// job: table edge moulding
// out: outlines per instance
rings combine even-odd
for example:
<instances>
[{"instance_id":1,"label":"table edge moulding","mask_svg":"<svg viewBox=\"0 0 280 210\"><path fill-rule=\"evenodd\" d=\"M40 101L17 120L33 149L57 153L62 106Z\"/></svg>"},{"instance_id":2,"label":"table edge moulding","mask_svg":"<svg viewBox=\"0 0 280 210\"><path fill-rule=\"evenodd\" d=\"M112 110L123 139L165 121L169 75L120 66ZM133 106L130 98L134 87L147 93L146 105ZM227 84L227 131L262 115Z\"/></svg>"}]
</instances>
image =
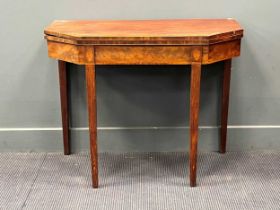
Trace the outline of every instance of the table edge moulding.
<instances>
[{"instance_id":1,"label":"table edge moulding","mask_svg":"<svg viewBox=\"0 0 280 210\"><path fill-rule=\"evenodd\" d=\"M221 135L219 152L225 153L226 149L226 142L229 98L231 67L231 59L240 55L241 38L243 37L243 30L235 19L227 18L229 19L186 19L164 20L59 20L54 22L45 28L44 32L48 47L48 56L58 60L63 133L64 153L66 155L70 154L69 109L69 100L67 87L68 77L67 62L80 65L85 65L87 94L89 128L90 148L92 172L92 184L94 188L98 188L98 164L97 141L97 117L96 102L95 65L191 65L190 106L190 161L190 186L196 186L197 151L198 139L198 129L200 94L201 72L202 65L223 61L221 112Z\"/></svg>"}]
</instances>

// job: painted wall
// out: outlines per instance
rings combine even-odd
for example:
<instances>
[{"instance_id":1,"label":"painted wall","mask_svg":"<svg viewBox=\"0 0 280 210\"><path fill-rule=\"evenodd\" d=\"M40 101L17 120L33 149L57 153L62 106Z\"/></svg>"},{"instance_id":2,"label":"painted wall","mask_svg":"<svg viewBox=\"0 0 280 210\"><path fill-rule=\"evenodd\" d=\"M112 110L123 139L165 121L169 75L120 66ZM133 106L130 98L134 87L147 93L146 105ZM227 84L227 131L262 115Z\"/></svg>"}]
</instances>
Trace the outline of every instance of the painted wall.
<instances>
[{"instance_id":1,"label":"painted wall","mask_svg":"<svg viewBox=\"0 0 280 210\"><path fill-rule=\"evenodd\" d=\"M237 19L245 29L245 36L243 40L241 57L234 59L232 75L229 118L228 150L239 150L280 149L280 80L280 29L279 25L280 15L278 11L280 3L274 0L225 1L221 0L206 1L198 0L185 1L181 0L119 0L115 1L101 0L66 0L54 1L18 0L10 1L0 0L0 44L0 57L1 61L0 74L0 151L62 151L62 144L57 65L56 61L48 58L46 43L43 37L43 28L56 19L133 19L188 18L224 18L231 17ZM190 68L186 66L101 66L97 68L97 91L98 99L99 151L182 151L188 149L188 129ZM217 150L219 135L218 131L222 64L218 63L204 67L202 78L201 110L200 121L200 150ZM84 67L69 65L71 75L72 145L75 152L88 149L87 114L85 92Z\"/></svg>"}]
</instances>

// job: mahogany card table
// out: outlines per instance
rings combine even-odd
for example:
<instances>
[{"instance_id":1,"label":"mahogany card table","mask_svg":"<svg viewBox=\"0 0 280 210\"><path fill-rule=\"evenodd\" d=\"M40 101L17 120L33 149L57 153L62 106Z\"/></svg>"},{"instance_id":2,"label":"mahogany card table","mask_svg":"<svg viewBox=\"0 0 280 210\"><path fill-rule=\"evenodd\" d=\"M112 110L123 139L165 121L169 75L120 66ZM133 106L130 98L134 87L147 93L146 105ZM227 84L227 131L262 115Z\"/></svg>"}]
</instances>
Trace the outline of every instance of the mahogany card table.
<instances>
[{"instance_id":1,"label":"mahogany card table","mask_svg":"<svg viewBox=\"0 0 280 210\"><path fill-rule=\"evenodd\" d=\"M196 186L197 152L201 73L202 65L210 64L221 61L224 62L222 89L221 122L221 127L220 152L224 153L226 149L227 126L230 82L231 66L231 59L240 55L240 47L243 30L235 20L231 19L180 19L176 20L117 20L113 21L105 20L61 20L55 21L44 30L45 38L47 41L49 58L50 57L58 60L63 134L64 150L65 155L70 154L69 109L68 105L67 78L66 62L85 66L87 94L91 162L92 174L92 187L98 188L98 164L97 141L97 121L95 69L96 65L191 65L190 106L190 145L189 160L190 186Z\"/></svg>"}]
</instances>

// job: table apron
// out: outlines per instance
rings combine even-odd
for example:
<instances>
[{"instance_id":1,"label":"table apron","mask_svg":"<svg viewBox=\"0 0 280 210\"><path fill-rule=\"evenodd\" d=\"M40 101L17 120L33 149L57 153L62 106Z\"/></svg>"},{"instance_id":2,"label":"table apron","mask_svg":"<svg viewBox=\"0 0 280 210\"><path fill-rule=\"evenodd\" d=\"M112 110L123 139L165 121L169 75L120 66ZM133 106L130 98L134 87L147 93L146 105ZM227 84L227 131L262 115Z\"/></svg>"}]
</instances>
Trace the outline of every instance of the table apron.
<instances>
[{"instance_id":1,"label":"table apron","mask_svg":"<svg viewBox=\"0 0 280 210\"><path fill-rule=\"evenodd\" d=\"M79 45L50 41L48 41L48 55L52 58L76 64L85 65L89 64L104 65L184 65L191 64L199 60L202 64L208 64L232 58L240 55L240 49L241 39L225 42L204 46L143 46L139 45L133 46L125 46Z\"/></svg>"}]
</instances>

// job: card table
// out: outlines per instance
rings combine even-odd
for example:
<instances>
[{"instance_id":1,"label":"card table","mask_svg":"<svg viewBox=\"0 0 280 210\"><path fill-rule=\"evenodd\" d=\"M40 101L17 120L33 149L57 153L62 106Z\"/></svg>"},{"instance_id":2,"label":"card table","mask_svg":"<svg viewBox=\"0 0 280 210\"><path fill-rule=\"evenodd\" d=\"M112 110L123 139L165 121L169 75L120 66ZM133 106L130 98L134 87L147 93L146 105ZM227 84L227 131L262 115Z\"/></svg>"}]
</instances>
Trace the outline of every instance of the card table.
<instances>
[{"instance_id":1,"label":"card table","mask_svg":"<svg viewBox=\"0 0 280 210\"><path fill-rule=\"evenodd\" d=\"M190 106L190 145L189 160L190 186L196 186L197 154L201 74L202 65L206 65L218 62L224 62L223 73L221 108L221 135L219 152L225 153L226 149L227 124L228 116L231 64L231 59L240 55L241 38L243 37L243 30L236 20L230 19L186 19L164 20L59 20L55 21L45 28L44 32L47 42L49 58L50 57L58 60L63 135L64 149L64 155L70 154L69 109L68 105L69 101L67 89L67 73L66 62L85 66L87 95L90 147L92 175L92 187L98 188L98 164L97 141L97 123L95 69L96 65L191 65Z\"/></svg>"}]
</instances>

